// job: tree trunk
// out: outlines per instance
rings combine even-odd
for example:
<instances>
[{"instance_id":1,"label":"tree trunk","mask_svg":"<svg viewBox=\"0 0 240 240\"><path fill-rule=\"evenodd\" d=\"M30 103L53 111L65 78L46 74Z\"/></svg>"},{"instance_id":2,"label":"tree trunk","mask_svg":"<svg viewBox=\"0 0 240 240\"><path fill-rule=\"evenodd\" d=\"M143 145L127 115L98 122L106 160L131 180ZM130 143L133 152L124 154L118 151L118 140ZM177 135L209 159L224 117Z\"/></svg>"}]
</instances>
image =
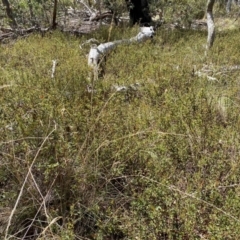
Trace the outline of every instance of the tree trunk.
<instances>
[{"instance_id":1,"label":"tree trunk","mask_svg":"<svg viewBox=\"0 0 240 240\"><path fill-rule=\"evenodd\" d=\"M231 10L232 0L227 0L226 8L226 12L229 13L230 13Z\"/></svg>"},{"instance_id":2,"label":"tree trunk","mask_svg":"<svg viewBox=\"0 0 240 240\"><path fill-rule=\"evenodd\" d=\"M149 11L148 0L125 0L127 4L127 6L129 10L130 20L130 24L133 25L138 24L147 26L151 21L151 17Z\"/></svg>"},{"instance_id":3,"label":"tree trunk","mask_svg":"<svg viewBox=\"0 0 240 240\"><path fill-rule=\"evenodd\" d=\"M207 5L207 22L208 30L207 45L207 49L210 49L212 46L214 41L215 35L215 28L213 14L213 8L215 1L216 0L208 0Z\"/></svg>"},{"instance_id":4,"label":"tree trunk","mask_svg":"<svg viewBox=\"0 0 240 240\"><path fill-rule=\"evenodd\" d=\"M55 29L56 29L57 25L56 19L57 11L57 5L58 1L56 0L54 0L53 16L52 21L52 28Z\"/></svg>"},{"instance_id":5,"label":"tree trunk","mask_svg":"<svg viewBox=\"0 0 240 240\"><path fill-rule=\"evenodd\" d=\"M13 28L17 28L18 26L18 25L14 17L14 15L10 4L8 0L2 0L3 5L6 7L6 11L7 15L11 22L10 21L10 26Z\"/></svg>"}]
</instances>

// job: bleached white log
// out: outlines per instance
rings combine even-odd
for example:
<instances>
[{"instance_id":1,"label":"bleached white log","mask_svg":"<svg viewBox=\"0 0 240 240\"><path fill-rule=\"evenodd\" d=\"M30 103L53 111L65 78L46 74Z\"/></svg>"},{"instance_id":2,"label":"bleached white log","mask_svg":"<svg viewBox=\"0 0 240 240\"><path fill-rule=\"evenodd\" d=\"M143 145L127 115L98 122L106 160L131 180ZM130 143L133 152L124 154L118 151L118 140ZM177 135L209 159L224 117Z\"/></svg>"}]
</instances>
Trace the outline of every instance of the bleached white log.
<instances>
[{"instance_id":1,"label":"bleached white log","mask_svg":"<svg viewBox=\"0 0 240 240\"><path fill-rule=\"evenodd\" d=\"M142 27L141 26L140 31L137 36L130 39L130 43L137 42L142 42L148 39L153 37L154 33L154 29L151 25L151 27Z\"/></svg>"},{"instance_id":2,"label":"bleached white log","mask_svg":"<svg viewBox=\"0 0 240 240\"><path fill-rule=\"evenodd\" d=\"M140 31L135 37L128 39L118 40L111 42L104 43L97 46L98 45L92 45L88 56L88 66L96 70L96 69L98 66L100 59L104 56L105 56L111 51L119 45L122 44L126 44L137 43L145 41L150 38L153 37L154 33L154 30L152 26L150 27L142 27L141 26Z\"/></svg>"}]
</instances>

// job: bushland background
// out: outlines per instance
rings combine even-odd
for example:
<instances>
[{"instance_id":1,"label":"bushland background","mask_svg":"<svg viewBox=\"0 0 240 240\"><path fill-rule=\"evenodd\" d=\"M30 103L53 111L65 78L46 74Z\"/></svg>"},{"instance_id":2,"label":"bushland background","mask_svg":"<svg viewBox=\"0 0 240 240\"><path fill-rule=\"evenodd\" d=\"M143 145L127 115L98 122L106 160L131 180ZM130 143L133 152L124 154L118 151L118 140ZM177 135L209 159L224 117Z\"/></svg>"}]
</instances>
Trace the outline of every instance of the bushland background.
<instances>
[{"instance_id":1,"label":"bushland background","mask_svg":"<svg viewBox=\"0 0 240 240\"><path fill-rule=\"evenodd\" d=\"M104 42L135 36L138 32L138 26L129 27L125 1L85 2L94 11L111 12L117 19L118 25L113 20L113 15L93 22L85 5L76 1L59 0L56 20L58 28L51 30L54 1L12 0L11 7L17 27L7 15L5 4L0 4L1 43L0 49L0 239L102 239L106 240L131 239L238 239L240 230L240 139L239 130L240 87L239 66L240 56L239 7L235 3L227 14L225 1L216 1L214 8L216 27L216 39L212 48L206 53L205 1L151 1L150 10L155 22L160 21L155 37L147 42L118 47L107 57L103 74L94 84L94 88L89 89L89 72L86 55L89 51L86 41L91 38ZM58 64L52 76L53 59ZM123 91L115 90L122 86Z\"/></svg>"}]
</instances>

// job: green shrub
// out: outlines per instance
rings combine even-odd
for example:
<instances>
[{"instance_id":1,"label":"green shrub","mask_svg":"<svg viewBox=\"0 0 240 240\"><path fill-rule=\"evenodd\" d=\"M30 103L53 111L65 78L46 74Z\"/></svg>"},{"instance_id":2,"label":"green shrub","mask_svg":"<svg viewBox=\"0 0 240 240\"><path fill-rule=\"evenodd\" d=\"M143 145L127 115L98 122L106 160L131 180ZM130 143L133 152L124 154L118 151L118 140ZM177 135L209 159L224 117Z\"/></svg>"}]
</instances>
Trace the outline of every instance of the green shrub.
<instances>
[{"instance_id":1,"label":"green shrub","mask_svg":"<svg viewBox=\"0 0 240 240\"><path fill-rule=\"evenodd\" d=\"M87 39L71 37L55 32L43 38L38 35L33 35L9 45L0 45L0 101L1 144L0 177L0 214L6 213L9 217L12 209L16 206L7 235L12 238L67 239L81 238L100 239L237 239L239 234L239 153L239 119L238 115L239 101L239 70L224 71L224 67L238 65L239 54L236 50L239 37L238 31L220 33L208 57L204 55L205 33L182 30L171 31L166 29L158 31L154 40L144 43L118 47L107 58L105 75L94 83L94 92L88 93L87 88L89 71L85 55L89 49L80 49L79 45ZM117 28L112 31L111 39L127 38L136 34L137 29L126 29L120 33ZM108 37L108 29L103 29L93 35L104 42ZM131 90L116 93L112 85L136 86ZM55 76L51 79L52 60L57 60ZM207 75L199 77L196 71L203 71L208 68ZM2 223L6 230L8 218ZM209 81L208 76L214 77L215 81Z\"/></svg>"}]
</instances>

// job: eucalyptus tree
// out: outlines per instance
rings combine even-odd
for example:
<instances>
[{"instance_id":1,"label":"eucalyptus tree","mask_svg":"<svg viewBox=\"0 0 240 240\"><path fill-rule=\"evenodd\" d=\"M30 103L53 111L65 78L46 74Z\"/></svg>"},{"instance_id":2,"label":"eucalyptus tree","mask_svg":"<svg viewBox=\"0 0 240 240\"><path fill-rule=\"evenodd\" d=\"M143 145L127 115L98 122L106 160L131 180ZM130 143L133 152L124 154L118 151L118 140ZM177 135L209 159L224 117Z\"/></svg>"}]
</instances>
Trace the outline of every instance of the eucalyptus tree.
<instances>
[{"instance_id":1,"label":"eucalyptus tree","mask_svg":"<svg viewBox=\"0 0 240 240\"><path fill-rule=\"evenodd\" d=\"M232 5L232 1L233 2L237 5L240 6L240 0L233 0L235 1L231 0L227 0L226 3L226 12L229 13L230 13Z\"/></svg>"},{"instance_id":2,"label":"eucalyptus tree","mask_svg":"<svg viewBox=\"0 0 240 240\"><path fill-rule=\"evenodd\" d=\"M215 36L215 28L213 14L213 8L215 1L216 0L208 0L207 3L207 22L208 30L207 45L207 49L211 48L213 44Z\"/></svg>"},{"instance_id":3,"label":"eucalyptus tree","mask_svg":"<svg viewBox=\"0 0 240 240\"><path fill-rule=\"evenodd\" d=\"M57 25L56 19L57 15L57 10L58 0L54 0L53 12L52 23L52 28L55 29L56 29Z\"/></svg>"},{"instance_id":4,"label":"eucalyptus tree","mask_svg":"<svg viewBox=\"0 0 240 240\"><path fill-rule=\"evenodd\" d=\"M126 0L126 2L128 6L131 24L133 25L137 23L143 24L150 23L151 21L151 17L149 11L149 0ZM215 36L215 29L213 13L213 8L215 1L216 0L207 0L206 14L207 20L208 31L207 42L207 49L211 48L213 44ZM179 1L179 3L183 3L185 1Z\"/></svg>"},{"instance_id":5,"label":"eucalyptus tree","mask_svg":"<svg viewBox=\"0 0 240 240\"><path fill-rule=\"evenodd\" d=\"M232 0L227 0L226 9L226 10L228 14L231 10Z\"/></svg>"}]
</instances>

